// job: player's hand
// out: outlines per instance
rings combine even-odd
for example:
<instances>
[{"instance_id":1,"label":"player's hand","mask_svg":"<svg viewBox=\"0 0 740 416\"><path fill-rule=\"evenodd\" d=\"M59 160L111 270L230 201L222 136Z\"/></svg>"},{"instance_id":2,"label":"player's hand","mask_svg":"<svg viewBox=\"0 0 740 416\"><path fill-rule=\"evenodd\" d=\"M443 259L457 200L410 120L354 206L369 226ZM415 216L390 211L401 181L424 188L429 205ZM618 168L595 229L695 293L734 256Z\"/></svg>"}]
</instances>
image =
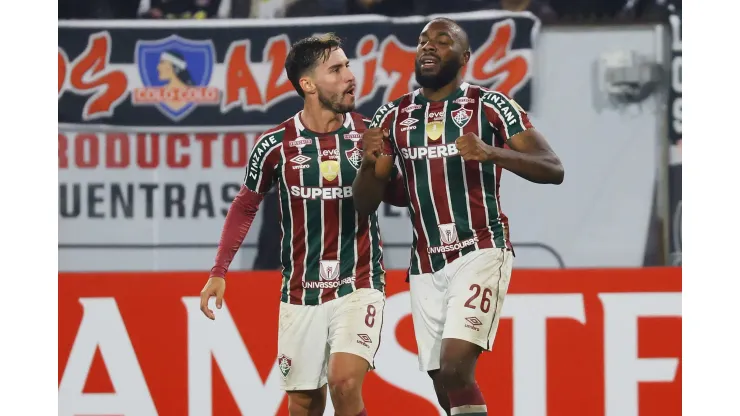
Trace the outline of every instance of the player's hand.
<instances>
[{"instance_id":1,"label":"player's hand","mask_svg":"<svg viewBox=\"0 0 740 416\"><path fill-rule=\"evenodd\" d=\"M470 132L456 139L455 143L461 157L466 161L473 161L482 162L489 161L492 147L486 144L474 133Z\"/></svg>"},{"instance_id":2,"label":"player's hand","mask_svg":"<svg viewBox=\"0 0 740 416\"><path fill-rule=\"evenodd\" d=\"M367 166L373 166L381 155L383 150L383 142L389 138L389 131L379 128L374 128L364 131L361 143L363 152L363 163Z\"/></svg>"},{"instance_id":3,"label":"player's hand","mask_svg":"<svg viewBox=\"0 0 740 416\"><path fill-rule=\"evenodd\" d=\"M221 310L222 306L225 289L225 279L220 277L211 277L201 292L200 310L203 312L206 317L212 320L215 320L214 312L208 308L208 304L210 297L215 296L216 300L216 307Z\"/></svg>"}]
</instances>

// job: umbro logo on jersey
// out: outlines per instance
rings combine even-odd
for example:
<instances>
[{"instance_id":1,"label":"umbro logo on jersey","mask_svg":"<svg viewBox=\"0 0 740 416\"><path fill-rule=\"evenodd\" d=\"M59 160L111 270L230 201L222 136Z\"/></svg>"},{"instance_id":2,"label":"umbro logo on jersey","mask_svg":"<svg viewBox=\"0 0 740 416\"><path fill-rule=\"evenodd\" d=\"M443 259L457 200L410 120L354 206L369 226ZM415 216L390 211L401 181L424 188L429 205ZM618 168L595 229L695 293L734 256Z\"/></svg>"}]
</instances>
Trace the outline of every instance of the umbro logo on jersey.
<instances>
[{"instance_id":1,"label":"umbro logo on jersey","mask_svg":"<svg viewBox=\"0 0 740 416\"><path fill-rule=\"evenodd\" d=\"M300 154L290 159L291 162L295 164L295 165L291 167L295 170L298 169L305 169L309 167L310 166L306 163L311 160L310 157Z\"/></svg>"},{"instance_id":2,"label":"umbro logo on jersey","mask_svg":"<svg viewBox=\"0 0 740 416\"><path fill-rule=\"evenodd\" d=\"M406 119L399 123L400 124L406 127L408 127L417 123L420 120L413 118L410 117Z\"/></svg>"},{"instance_id":3,"label":"umbro logo on jersey","mask_svg":"<svg viewBox=\"0 0 740 416\"><path fill-rule=\"evenodd\" d=\"M413 125L420 121L414 118L408 118L398 124L405 126L400 129L401 132L409 131L410 130L414 130L418 127Z\"/></svg>"},{"instance_id":4,"label":"umbro logo on jersey","mask_svg":"<svg viewBox=\"0 0 740 416\"><path fill-rule=\"evenodd\" d=\"M304 155L300 154L302 155L298 155L290 159L291 162L298 164L304 164L310 160L310 157L308 157Z\"/></svg>"}]
</instances>

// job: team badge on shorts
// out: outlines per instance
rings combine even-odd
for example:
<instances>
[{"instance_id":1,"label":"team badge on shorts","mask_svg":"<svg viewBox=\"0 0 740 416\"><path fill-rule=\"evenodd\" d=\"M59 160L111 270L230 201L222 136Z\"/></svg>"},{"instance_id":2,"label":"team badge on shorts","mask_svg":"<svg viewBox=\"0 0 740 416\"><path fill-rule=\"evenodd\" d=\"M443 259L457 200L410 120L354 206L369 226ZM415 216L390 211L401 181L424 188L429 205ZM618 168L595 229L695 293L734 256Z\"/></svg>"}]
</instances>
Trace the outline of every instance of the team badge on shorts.
<instances>
[{"instance_id":1,"label":"team badge on shorts","mask_svg":"<svg viewBox=\"0 0 740 416\"><path fill-rule=\"evenodd\" d=\"M460 128L462 128L468 123L472 116L474 110L467 109L462 107L458 109L451 112L453 122Z\"/></svg>"},{"instance_id":2,"label":"team badge on shorts","mask_svg":"<svg viewBox=\"0 0 740 416\"><path fill-rule=\"evenodd\" d=\"M281 354L278 358L278 367L284 378L287 378L292 366L292 359L288 357L283 354Z\"/></svg>"}]
</instances>

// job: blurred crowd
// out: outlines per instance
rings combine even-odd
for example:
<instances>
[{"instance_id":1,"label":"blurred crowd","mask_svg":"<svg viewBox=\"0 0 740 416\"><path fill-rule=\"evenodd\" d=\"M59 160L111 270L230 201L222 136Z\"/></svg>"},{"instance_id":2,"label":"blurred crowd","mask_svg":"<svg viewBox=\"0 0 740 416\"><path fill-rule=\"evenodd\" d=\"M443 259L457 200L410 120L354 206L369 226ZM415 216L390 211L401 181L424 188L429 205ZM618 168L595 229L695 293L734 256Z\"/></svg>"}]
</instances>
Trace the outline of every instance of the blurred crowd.
<instances>
[{"instance_id":1,"label":"blurred crowd","mask_svg":"<svg viewBox=\"0 0 740 416\"><path fill-rule=\"evenodd\" d=\"M394 16L422 15L490 10L531 11L545 21L636 21L659 19L666 3L676 3L680 6L681 0L59 0L59 19L134 19L138 18L159 19L253 18L271 18L363 14L376 14Z\"/></svg>"}]
</instances>

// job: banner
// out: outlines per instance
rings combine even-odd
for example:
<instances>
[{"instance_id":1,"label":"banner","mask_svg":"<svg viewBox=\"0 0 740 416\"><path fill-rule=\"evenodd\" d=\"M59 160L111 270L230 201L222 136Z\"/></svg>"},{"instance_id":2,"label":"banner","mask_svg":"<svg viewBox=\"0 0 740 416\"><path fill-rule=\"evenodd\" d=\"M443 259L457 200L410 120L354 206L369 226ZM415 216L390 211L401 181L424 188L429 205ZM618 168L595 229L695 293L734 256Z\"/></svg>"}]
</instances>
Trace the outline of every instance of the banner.
<instances>
[{"instance_id":1,"label":"banner","mask_svg":"<svg viewBox=\"0 0 740 416\"><path fill-rule=\"evenodd\" d=\"M276 272L230 273L223 310L216 310L216 321L207 320L199 310L199 293L206 279L204 273L59 274L59 415L95 414L184 416L235 415L256 416L287 415L286 398L278 385L281 376L276 360L280 277ZM493 351L482 355L476 377L489 405L499 416L677 416L681 414L681 270L677 268L514 271ZM419 371L410 310L410 298L404 272L390 272L381 346L377 356L377 369L367 375L363 394L370 415L441 415L429 377ZM330 403L326 415L333 415Z\"/></svg>"},{"instance_id":2,"label":"banner","mask_svg":"<svg viewBox=\"0 0 740 416\"><path fill-rule=\"evenodd\" d=\"M284 74L284 62L292 42L317 33L334 31L344 39L343 49L351 60L358 87L358 111L370 116L382 105L414 89L414 60L418 35L428 19L420 16L397 20L376 16L358 16L305 19L184 21L178 22L121 21L109 22L60 22L58 51L59 73L58 91L59 121L62 125L81 124L117 126L149 132L146 128L225 126L272 128L302 109L302 101ZM530 13L482 12L451 17L457 19L468 33L472 52L465 79L512 95L527 109L531 101L532 46L540 22Z\"/></svg>"},{"instance_id":3,"label":"banner","mask_svg":"<svg viewBox=\"0 0 740 416\"><path fill-rule=\"evenodd\" d=\"M668 180L670 215L670 261L672 265L682 265L682 259L682 176L682 34L682 14L679 2L678 5L668 4L668 16L670 32L670 78L668 124L669 156Z\"/></svg>"},{"instance_id":4,"label":"banner","mask_svg":"<svg viewBox=\"0 0 740 416\"><path fill-rule=\"evenodd\" d=\"M414 89L414 59L418 35L428 19L420 16L398 20L377 16L361 16L306 19L181 21L175 22L130 21L59 22L58 70L59 143L59 246L68 249L111 246L120 248L171 247L201 247L215 244L230 202L238 191L250 149L259 133L284 121L302 108L302 102L285 75L284 62L292 42L317 33L333 31L341 36L358 84L357 110L369 116L381 105ZM511 94L526 108L531 104L532 47L540 22L530 13L487 12L456 17L469 33L472 55L466 70L466 80Z\"/></svg>"}]
</instances>

